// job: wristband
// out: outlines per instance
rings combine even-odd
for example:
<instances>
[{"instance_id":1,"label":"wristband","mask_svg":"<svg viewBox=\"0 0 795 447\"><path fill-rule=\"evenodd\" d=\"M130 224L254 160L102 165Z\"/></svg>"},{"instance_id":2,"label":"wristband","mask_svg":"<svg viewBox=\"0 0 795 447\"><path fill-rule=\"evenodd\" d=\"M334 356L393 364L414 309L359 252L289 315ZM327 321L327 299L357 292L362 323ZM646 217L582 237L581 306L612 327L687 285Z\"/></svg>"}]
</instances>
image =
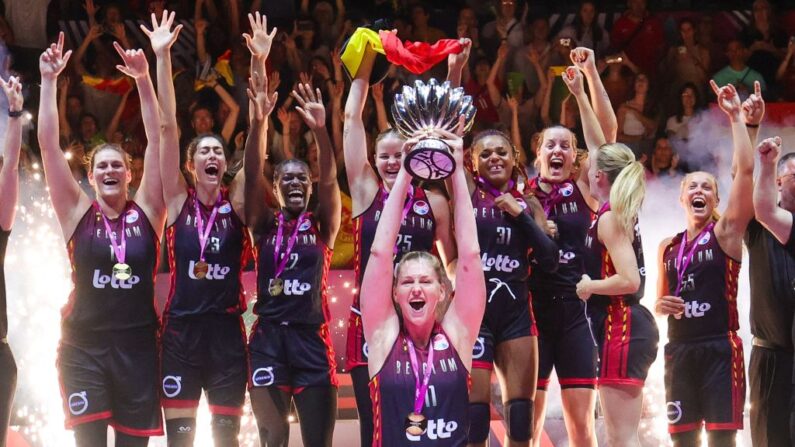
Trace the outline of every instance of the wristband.
<instances>
[{"instance_id":1,"label":"wristband","mask_svg":"<svg viewBox=\"0 0 795 447\"><path fill-rule=\"evenodd\" d=\"M744 125L748 128L758 128L760 127L759 124L751 124L747 123Z\"/></svg>"},{"instance_id":2,"label":"wristband","mask_svg":"<svg viewBox=\"0 0 795 447\"><path fill-rule=\"evenodd\" d=\"M9 109L8 112L9 119L10 118L17 118L22 116L23 114L23 110L13 111Z\"/></svg>"}]
</instances>

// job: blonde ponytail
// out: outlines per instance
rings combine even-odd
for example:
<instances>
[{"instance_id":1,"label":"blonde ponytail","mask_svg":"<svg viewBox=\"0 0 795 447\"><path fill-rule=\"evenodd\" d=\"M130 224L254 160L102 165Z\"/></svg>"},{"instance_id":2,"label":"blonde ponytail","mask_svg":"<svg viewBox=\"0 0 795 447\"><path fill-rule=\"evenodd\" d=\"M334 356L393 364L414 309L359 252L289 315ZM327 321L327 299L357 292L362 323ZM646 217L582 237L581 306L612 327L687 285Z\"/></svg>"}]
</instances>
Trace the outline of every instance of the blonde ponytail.
<instances>
[{"instance_id":1,"label":"blonde ponytail","mask_svg":"<svg viewBox=\"0 0 795 447\"><path fill-rule=\"evenodd\" d=\"M626 146L620 143L610 143L602 146L597 153L596 162L597 168L606 174L611 184L609 199L612 211L616 213L620 227L628 236L633 237L636 220L645 196L645 169L641 163L636 160L632 151Z\"/></svg>"}]
</instances>

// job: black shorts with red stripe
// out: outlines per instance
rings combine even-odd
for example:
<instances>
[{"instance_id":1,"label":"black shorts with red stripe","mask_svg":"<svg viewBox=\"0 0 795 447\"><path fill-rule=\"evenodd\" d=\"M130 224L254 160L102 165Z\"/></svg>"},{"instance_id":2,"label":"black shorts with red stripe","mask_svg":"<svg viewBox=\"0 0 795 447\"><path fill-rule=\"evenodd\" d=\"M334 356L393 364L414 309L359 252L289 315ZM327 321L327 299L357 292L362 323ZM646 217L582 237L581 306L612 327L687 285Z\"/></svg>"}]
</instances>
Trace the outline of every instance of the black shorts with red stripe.
<instances>
[{"instance_id":1,"label":"black shorts with red stripe","mask_svg":"<svg viewBox=\"0 0 795 447\"><path fill-rule=\"evenodd\" d=\"M533 306L539 333L538 341L539 351L539 368L537 389L544 391L548 386L553 368L555 369L558 381L562 389L573 388L594 388L597 381L597 349L595 339L585 313L585 303L576 296L541 296L534 294Z\"/></svg>"},{"instance_id":2,"label":"black shorts with red stripe","mask_svg":"<svg viewBox=\"0 0 795 447\"><path fill-rule=\"evenodd\" d=\"M79 337L72 335L64 337L58 349L57 366L66 420L65 427L70 429L79 425L100 420L107 420L117 431L128 435L142 437L163 435L162 420L158 390L158 367L156 330L152 328L83 335Z\"/></svg>"},{"instance_id":3,"label":"black shorts with red stripe","mask_svg":"<svg viewBox=\"0 0 795 447\"><path fill-rule=\"evenodd\" d=\"M242 318L237 315L199 315L197 316L165 319L161 334L161 382L162 404L164 408L197 408L202 391L205 390L211 413L233 416L241 416L247 381L246 339Z\"/></svg>"},{"instance_id":4,"label":"black shorts with red stripe","mask_svg":"<svg viewBox=\"0 0 795 447\"><path fill-rule=\"evenodd\" d=\"M620 385L643 386L651 365L657 357L659 338L659 332L654 318L647 308L638 303L629 303L623 300L615 299L606 305L588 306L599 347L599 366L598 385Z\"/></svg>"},{"instance_id":5,"label":"black shorts with red stripe","mask_svg":"<svg viewBox=\"0 0 795 447\"><path fill-rule=\"evenodd\" d=\"M503 342L519 338L538 335L531 299L529 294L525 297L517 291L517 298L510 289L506 289L506 296L496 297L491 302L487 302L487 306L473 350L473 368L486 369L493 369L496 346ZM504 288L508 283L501 283Z\"/></svg>"},{"instance_id":6,"label":"black shorts with red stripe","mask_svg":"<svg viewBox=\"0 0 795 447\"><path fill-rule=\"evenodd\" d=\"M275 322L258 319L252 331L249 341L249 387L267 387L274 386L288 393L297 394L307 387L324 386L338 386L336 374L336 361L332 342L327 324L317 325L307 325L282 322Z\"/></svg>"},{"instance_id":7,"label":"black shorts with red stripe","mask_svg":"<svg viewBox=\"0 0 795 447\"><path fill-rule=\"evenodd\" d=\"M699 430L704 426L708 430L741 430L743 426L743 412L745 401L746 390L742 341L734 332L726 335L695 341L671 341L664 347L665 363L665 382L669 433L676 433Z\"/></svg>"}]
</instances>

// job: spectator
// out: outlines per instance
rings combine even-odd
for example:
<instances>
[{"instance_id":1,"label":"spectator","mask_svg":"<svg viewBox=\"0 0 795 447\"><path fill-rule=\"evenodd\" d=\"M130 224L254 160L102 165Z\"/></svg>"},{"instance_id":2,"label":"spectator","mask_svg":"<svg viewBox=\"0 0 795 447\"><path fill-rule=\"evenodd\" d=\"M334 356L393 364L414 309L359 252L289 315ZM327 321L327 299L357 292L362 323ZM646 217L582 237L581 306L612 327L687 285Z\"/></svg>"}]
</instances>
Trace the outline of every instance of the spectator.
<instances>
[{"instance_id":1,"label":"spectator","mask_svg":"<svg viewBox=\"0 0 795 447\"><path fill-rule=\"evenodd\" d=\"M475 124L478 130L489 128L499 121L499 117L496 105L492 101L490 97L487 82L489 78L492 64L486 57L480 57L475 60L474 69L474 76L472 76L467 65L464 66L462 77L463 84L466 94L471 96L477 109L477 113L475 119Z\"/></svg>"},{"instance_id":2,"label":"spectator","mask_svg":"<svg viewBox=\"0 0 795 447\"><path fill-rule=\"evenodd\" d=\"M710 56L710 67L721 67L726 65L727 61L724 45L714 38L713 17L709 14L702 14L698 21L696 31L696 39L701 47L706 48Z\"/></svg>"},{"instance_id":3,"label":"spectator","mask_svg":"<svg viewBox=\"0 0 795 447\"><path fill-rule=\"evenodd\" d=\"M620 106L617 112L618 130L617 141L624 143L632 149L638 159L643 155L648 153L651 148L652 138L657 129L657 120L654 115L655 105L650 97L650 79L642 72L636 75L634 83L634 91L631 99Z\"/></svg>"},{"instance_id":4,"label":"spectator","mask_svg":"<svg viewBox=\"0 0 795 447\"><path fill-rule=\"evenodd\" d=\"M753 14L751 23L745 28L742 34L742 39L745 45L749 48L750 52L747 63L752 69L760 73L770 87L775 85L775 73L784 54L783 49L787 43L786 35L777 27L773 19L773 13L771 5L767 0L755 0L752 9Z\"/></svg>"},{"instance_id":5,"label":"spectator","mask_svg":"<svg viewBox=\"0 0 795 447\"><path fill-rule=\"evenodd\" d=\"M767 89L765 81L761 74L747 65L748 50L742 40L738 39L733 39L728 43L726 53L729 60L729 64L714 75L713 80L717 83L719 87L725 86L731 83L735 86L742 100L745 100L753 90L755 81L759 81L764 92Z\"/></svg>"},{"instance_id":6,"label":"spectator","mask_svg":"<svg viewBox=\"0 0 795 447\"><path fill-rule=\"evenodd\" d=\"M537 57L540 64L545 72L550 65L549 59L553 48L549 41L549 36L550 30L547 18L535 18L530 25L530 42L524 47L524 51L515 52L513 58L513 67L524 75L528 91L537 91L544 80L544 79L537 76L535 68L530 58L530 52L534 53ZM566 61L567 66L571 61Z\"/></svg>"},{"instance_id":7,"label":"spectator","mask_svg":"<svg viewBox=\"0 0 795 447\"><path fill-rule=\"evenodd\" d=\"M795 102L795 37L790 37L788 44L786 54L778 68L776 75L776 80L780 88L779 92L781 101Z\"/></svg>"},{"instance_id":8,"label":"spectator","mask_svg":"<svg viewBox=\"0 0 795 447\"><path fill-rule=\"evenodd\" d=\"M690 131L693 127L694 122L690 122L695 119L701 107L700 95L695 85L691 83L687 83L680 88L679 95L678 109L675 115L670 116L667 120L665 132L667 137L671 139L675 146L679 142L685 142L689 139Z\"/></svg>"},{"instance_id":9,"label":"spectator","mask_svg":"<svg viewBox=\"0 0 795 447\"><path fill-rule=\"evenodd\" d=\"M667 109L671 110L678 100L674 94L681 89L682 85L689 83L694 84L702 96L711 72L709 51L700 45L696 38L694 21L688 18L680 20L679 29L680 38L676 45L669 49L664 65L667 76L667 93L666 97L673 101Z\"/></svg>"},{"instance_id":10,"label":"spectator","mask_svg":"<svg viewBox=\"0 0 795 447\"><path fill-rule=\"evenodd\" d=\"M524 46L524 16L521 21L516 18L516 0L497 0L498 6L495 20L485 24L482 31L481 42L487 54L495 54L502 41L507 41L510 50L508 58L512 58L514 51Z\"/></svg>"},{"instance_id":11,"label":"spectator","mask_svg":"<svg viewBox=\"0 0 795 447\"><path fill-rule=\"evenodd\" d=\"M664 40L662 22L647 10L646 0L628 0L628 9L614 24L610 36L611 45L616 52L625 52L630 59L639 67L640 71L652 76L657 72L659 63L664 53Z\"/></svg>"},{"instance_id":12,"label":"spectator","mask_svg":"<svg viewBox=\"0 0 795 447\"><path fill-rule=\"evenodd\" d=\"M429 7L422 3L417 3L411 7L412 33L412 41L430 43L432 44L446 37L445 33L439 29L429 25L430 13Z\"/></svg>"},{"instance_id":13,"label":"spectator","mask_svg":"<svg viewBox=\"0 0 795 447\"><path fill-rule=\"evenodd\" d=\"M140 185L143 175L144 158L142 154L137 154L132 156L130 160L130 166L131 180L128 186L130 195L133 198L135 194Z\"/></svg>"},{"instance_id":14,"label":"spectator","mask_svg":"<svg viewBox=\"0 0 795 447\"><path fill-rule=\"evenodd\" d=\"M585 0L580 2L578 12L574 19L573 23L563 28L567 33L571 33L579 46L586 47L594 50L597 57L603 56L609 47L609 35L605 29L596 21L598 15L595 2L591 0Z\"/></svg>"},{"instance_id":15,"label":"spectator","mask_svg":"<svg viewBox=\"0 0 795 447\"><path fill-rule=\"evenodd\" d=\"M457 36L459 39L464 38L469 38L472 42L472 51L474 55L481 56L485 54L480 47L479 33L478 20L474 10L470 7L466 6L460 9L459 12L457 24ZM470 62L472 62L474 58L470 58Z\"/></svg>"},{"instance_id":16,"label":"spectator","mask_svg":"<svg viewBox=\"0 0 795 447\"><path fill-rule=\"evenodd\" d=\"M679 157L674 151L669 142L668 138L664 136L659 136L656 140L650 157L647 157L644 165L646 169L646 176L647 180L663 177L673 177L682 173L679 164Z\"/></svg>"},{"instance_id":17,"label":"spectator","mask_svg":"<svg viewBox=\"0 0 795 447\"><path fill-rule=\"evenodd\" d=\"M617 111L619 106L629 100L635 75L638 73L638 69L624 53L613 55L607 57L602 68L602 78L603 84L613 107ZM603 74L606 68L607 73Z\"/></svg>"},{"instance_id":18,"label":"spectator","mask_svg":"<svg viewBox=\"0 0 795 447\"><path fill-rule=\"evenodd\" d=\"M318 41L322 44L329 48L333 48L343 28L346 10L345 5L343 0L336 0L336 15L333 4L327 0L319 0L314 6L311 12L311 16L317 26ZM309 0L301 0L301 14L305 16L310 16L309 5Z\"/></svg>"}]
</instances>

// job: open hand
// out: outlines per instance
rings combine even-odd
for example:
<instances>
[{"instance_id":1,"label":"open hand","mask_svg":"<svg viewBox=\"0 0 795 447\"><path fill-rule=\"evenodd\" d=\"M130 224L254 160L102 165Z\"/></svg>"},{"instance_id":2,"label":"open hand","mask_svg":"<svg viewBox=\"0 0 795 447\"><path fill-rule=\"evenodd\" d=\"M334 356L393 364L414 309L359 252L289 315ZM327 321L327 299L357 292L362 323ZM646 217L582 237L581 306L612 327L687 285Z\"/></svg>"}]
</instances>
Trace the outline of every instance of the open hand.
<instances>
[{"instance_id":1,"label":"open hand","mask_svg":"<svg viewBox=\"0 0 795 447\"><path fill-rule=\"evenodd\" d=\"M277 32L277 27L273 28L269 34L267 31L267 19L265 15L261 15L258 10L255 14L248 14L249 22L252 30L251 34L244 33L243 37L249 50L253 55L264 58L267 58L271 49L273 40Z\"/></svg>"},{"instance_id":2,"label":"open hand","mask_svg":"<svg viewBox=\"0 0 795 447\"><path fill-rule=\"evenodd\" d=\"M292 95L298 104L296 109L302 117L309 128L315 130L324 127L326 123L325 105L324 106L320 89L312 90L311 84L307 83L299 83L297 91L293 90Z\"/></svg>"},{"instance_id":3,"label":"open hand","mask_svg":"<svg viewBox=\"0 0 795 447\"><path fill-rule=\"evenodd\" d=\"M154 13L151 16L152 30L147 29L144 25L140 26L141 30L149 39L153 50L156 55L160 55L169 50L176 41L182 28L182 24L178 24L172 31L171 28L175 18L175 12L165 10L159 24Z\"/></svg>"}]
</instances>

